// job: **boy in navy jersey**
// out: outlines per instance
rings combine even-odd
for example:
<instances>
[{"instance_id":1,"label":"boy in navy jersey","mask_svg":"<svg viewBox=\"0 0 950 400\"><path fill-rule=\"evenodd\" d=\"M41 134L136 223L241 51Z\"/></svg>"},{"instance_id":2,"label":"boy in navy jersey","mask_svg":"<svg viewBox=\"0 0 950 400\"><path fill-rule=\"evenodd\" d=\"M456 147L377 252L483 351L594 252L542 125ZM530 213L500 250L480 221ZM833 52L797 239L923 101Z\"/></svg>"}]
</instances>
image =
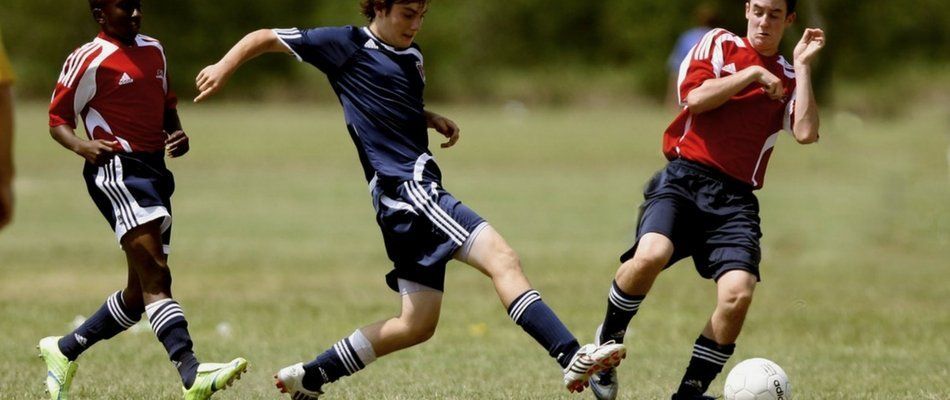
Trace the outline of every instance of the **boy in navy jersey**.
<instances>
[{"instance_id":1,"label":"boy in navy jersey","mask_svg":"<svg viewBox=\"0 0 950 400\"><path fill-rule=\"evenodd\" d=\"M50 133L58 143L86 160L83 174L91 197L112 228L128 260L127 287L109 296L101 308L69 335L43 338L38 346L47 366L47 390L53 400L68 400L70 386L78 365L75 360L96 342L111 338L132 326L146 313L153 330L181 375L184 399L208 399L214 392L227 386L247 368L247 361L240 357L227 364L199 363L195 356L184 312L171 295L171 275L167 262L172 221L170 198L174 189L173 175L165 168L164 153L175 159L189 151L189 139L182 130L176 108L177 99L169 87L164 50L158 40L139 34L142 16L141 0L89 0L91 11L102 30L94 40L73 52L64 64L49 110ZM77 116L82 117L88 140L79 138L75 133Z\"/></svg>"},{"instance_id":2,"label":"boy in navy jersey","mask_svg":"<svg viewBox=\"0 0 950 400\"><path fill-rule=\"evenodd\" d=\"M440 314L446 263L453 258L473 266L492 279L497 293L512 319L540 343L564 370L564 383L571 392L583 390L591 373L617 365L625 354L625 347L611 343L581 347L524 277L516 254L487 222L444 189L440 171L428 149L427 129L432 128L449 139L442 148L453 146L460 136L456 123L426 109L423 100L425 77L422 52L414 40L428 7L428 0L363 0L363 13L371 23L366 27L259 30L240 40L219 62L202 70L195 81L201 93L194 101L201 101L219 90L241 64L266 52L288 52L301 61L311 64L326 74L343 107L347 128L359 154L389 257L395 268L385 277L389 286L402 294L402 314L362 327L307 364L300 363L280 370L275 377L279 388L296 399L316 399L322 392L324 385L361 370L378 357L421 343L432 337Z\"/></svg>"},{"instance_id":3,"label":"boy in navy jersey","mask_svg":"<svg viewBox=\"0 0 950 400\"><path fill-rule=\"evenodd\" d=\"M637 230L637 241L621 258L622 263L610 288L605 320L597 330L596 341L623 341L627 326L660 272L680 259L691 256L701 277L717 282L717 307L693 346L692 357L674 399L712 399L703 395L733 353L759 275L760 247L759 207L753 190L761 188L768 159L781 130L789 131L800 144L818 141L818 115L811 82L811 63L824 45L824 33L818 29L807 29L794 50L794 66L777 53L784 31L795 19L795 0L750 0L744 5L748 28L746 37L740 37L720 28L709 31L681 63L678 91L682 111L665 132L663 151L670 163L647 184ZM591 377L591 388L599 400L616 398L617 392L616 371L611 368Z\"/></svg>"}]
</instances>

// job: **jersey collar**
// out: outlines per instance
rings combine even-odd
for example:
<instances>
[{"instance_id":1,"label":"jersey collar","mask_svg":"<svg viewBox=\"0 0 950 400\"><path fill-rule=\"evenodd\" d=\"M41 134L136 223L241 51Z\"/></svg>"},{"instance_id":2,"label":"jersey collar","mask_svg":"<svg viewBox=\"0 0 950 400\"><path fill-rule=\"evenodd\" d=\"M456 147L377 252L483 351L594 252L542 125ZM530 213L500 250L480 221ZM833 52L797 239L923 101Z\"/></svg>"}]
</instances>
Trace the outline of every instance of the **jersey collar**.
<instances>
[{"instance_id":1,"label":"jersey collar","mask_svg":"<svg viewBox=\"0 0 950 400\"><path fill-rule=\"evenodd\" d=\"M132 45L127 45L121 41L107 34L103 31L100 31L96 38L101 39L115 45L121 48L138 47L138 40L141 35L137 35Z\"/></svg>"},{"instance_id":2,"label":"jersey collar","mask_svg":"<svg viewBox=\"0 0 950 400\"><path fill-rule=\"evenodd\" d=\"M421 61L423 58L421 52L416 48L411 46L407 48L403 49L397 49L394 47L387 44L373 34L369 28L365 26L361 28L363 32L367 35L379 46L393 53L402 55L409 54L413 55Z\"/></svg>"}]
</instances>

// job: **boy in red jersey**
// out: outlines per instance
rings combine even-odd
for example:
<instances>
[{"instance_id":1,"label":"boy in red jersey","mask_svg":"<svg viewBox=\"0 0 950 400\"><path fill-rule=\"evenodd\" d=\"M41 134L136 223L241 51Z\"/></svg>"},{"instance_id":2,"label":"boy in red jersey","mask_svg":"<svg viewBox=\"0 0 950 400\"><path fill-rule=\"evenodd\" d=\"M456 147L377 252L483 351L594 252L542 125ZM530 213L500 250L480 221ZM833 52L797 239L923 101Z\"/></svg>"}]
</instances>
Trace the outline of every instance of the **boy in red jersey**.
<instances>
[{"instance_id":1,"label":"boy in red jersey","mask_svg":"<svg viewBox=\"0 0 950 400\"><path fill-rule=\"evenodd\" d=\"M111 338L139 321L143 312L147 314L152 328L181 375L185 399L207 399L216 391L222 389L247 369L247 361L240 357L227 364L201 364L195 357L183 310L171 296L171 274L167 264L172 220L170 198L174 190L173 175L165 168L164 153L175 159L189 151L189 139L182 129L176 109L176 97L169 88L164 50L157 40L139 34L142 16L141 0L89 0L91 12L102 30L94 40L73 52L66 60L49 109L51 135L58 143L86 160L83 174L90 194L103 216L109 221L126 256L128 264L128 280L126 288L110 295L100 309L73 332L63 337L48 337L41 340L38 347L47 365L47 390L53 400L67 399L79 355L98 341ZM82 117L88 140L78 138L75 132L77 115Z\"/></svg>"},{"instance_id":2,"label":"boy in red jersey","mask_svg":"<svg viewBox=\"0 0 950 400\"><path fill-rule=\"evenodd\" d=\"M713 29L695 46L679 68L678 95L683 109L665 132L663 151L670 163L646 185L637 231L637 241L621 258L621 264L609 293L607 314L595 337L598 342L613 340L622 343L627 326L660 272L679 260L692 255L698 274L717 283L717 306L695 344L687 370L673 399L712 399L703 394L732 354L759 277L761 235L758 202L752 191L762 187L767 162L780 130L790 131L800 144L814 143L818 138L818 114L811 83L811 63L826 42L822 30L807 28L794 50L793 63L788 63L778 52L784 30L795 21L795 0L749 0L744 7L749 29L745 38L721 29ZM599 399L614 399L617 394L616 371L611 369L591 377L591 387Z\"/></svg>"}]
</instances>

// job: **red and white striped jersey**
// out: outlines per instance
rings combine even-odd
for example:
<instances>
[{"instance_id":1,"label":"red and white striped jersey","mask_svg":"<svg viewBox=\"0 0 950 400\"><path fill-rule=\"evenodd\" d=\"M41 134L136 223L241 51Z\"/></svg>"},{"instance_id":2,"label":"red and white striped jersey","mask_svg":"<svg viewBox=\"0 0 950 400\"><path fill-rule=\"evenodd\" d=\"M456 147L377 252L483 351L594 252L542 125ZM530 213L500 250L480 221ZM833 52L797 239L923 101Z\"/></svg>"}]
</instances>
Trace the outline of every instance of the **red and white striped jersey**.
<instances>
[{"instance_id":1,"label":"red and white striped jersey","mask_svg":"<svg viewBox=\"0 0 950 400\"><path fill-rule=\"evenodd\" d=\"M119 142L125 152L152 152L164 150L166 135L163 130L165 109L175 109L178 100L169 88L166 61L163 48L157 40L143 35L136 36L134 45L127 46L101 32L93 41L77 49L67 58L56 86L49 109L50 127L66 125L76 128L76 117L80 116L84 120L87 136L91 139L101 139Z\"/></svg>"},{"instance_id":2,"label":"red and white striped jersey","mask_svg":"<svg viewBox=\"0 0 950 400\"><path fill-rule=\"evenodd\" d=\"M769 158L781 130L791 131L794 106L795 74L793 67L781 55L763 56L756 51L747 40L723 29L714 29L705 35L681 64L678 82L679 102L684 108L664 133L663 154L670 160L682 158L713 167L757 189L762 187ZM705 80L727 77L753 65L763 66L782 81L786 95L780 100L770 99L759 83L753 83L740 91L718 108L693 116L686 107L685 100L690 91L702 85Z\"/></svg>"}]
</instances>

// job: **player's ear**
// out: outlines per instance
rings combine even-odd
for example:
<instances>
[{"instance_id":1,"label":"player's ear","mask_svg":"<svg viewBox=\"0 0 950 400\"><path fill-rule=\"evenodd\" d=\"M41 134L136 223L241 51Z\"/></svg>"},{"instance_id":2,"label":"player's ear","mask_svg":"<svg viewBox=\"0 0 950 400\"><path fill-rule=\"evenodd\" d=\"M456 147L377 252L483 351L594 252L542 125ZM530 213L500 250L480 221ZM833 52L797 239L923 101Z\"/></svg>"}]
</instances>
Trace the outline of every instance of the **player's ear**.
<instances>
[{"instance_id":1,"label":"player's ear","mask_svg":"<svg viewBox=\"0 0 950 400\"><path fill-rule=\"evenodd\" d=\"M790 25L794 23L797 18L797 12L792 12L786 16L786 25Z\"/></svg>"},{"instance_id":2,"label":"player's ear","mask_svg":"<svg viewBox=\"0 0 950 400\"><path fill-rule=\"evenodd\" d=\"M385 4L377 4L374 8L375 12L375 16L377 20L386 16L390 10L386 8Z\"/></svg>"}]
</instances>

